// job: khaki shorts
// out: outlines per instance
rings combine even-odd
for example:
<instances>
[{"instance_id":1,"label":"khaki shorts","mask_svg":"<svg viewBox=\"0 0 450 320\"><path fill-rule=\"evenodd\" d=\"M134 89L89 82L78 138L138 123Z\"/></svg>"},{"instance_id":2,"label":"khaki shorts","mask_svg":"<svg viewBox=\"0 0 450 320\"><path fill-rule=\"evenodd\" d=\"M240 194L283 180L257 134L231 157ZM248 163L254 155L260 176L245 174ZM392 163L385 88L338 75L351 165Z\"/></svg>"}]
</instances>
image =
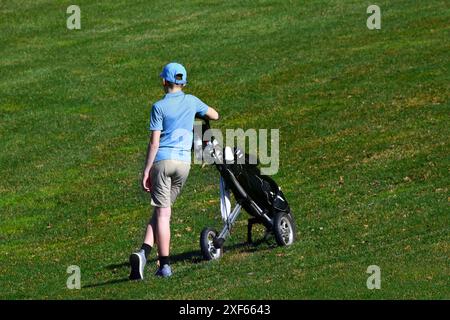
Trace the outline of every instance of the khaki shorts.
<instances>
[{"instance_id":1,"label":"khaki shorts","mask_svg":"<svg viewBox=\"0 0 450 320\"><path fill-rule=\"evenodd\" d=\"M176 160L162 160L153 164L150 172L151 186L151 205L158 207L170 207L175 201L188 177L190 167L190 163Z\"/></svg>"}]
</instances>

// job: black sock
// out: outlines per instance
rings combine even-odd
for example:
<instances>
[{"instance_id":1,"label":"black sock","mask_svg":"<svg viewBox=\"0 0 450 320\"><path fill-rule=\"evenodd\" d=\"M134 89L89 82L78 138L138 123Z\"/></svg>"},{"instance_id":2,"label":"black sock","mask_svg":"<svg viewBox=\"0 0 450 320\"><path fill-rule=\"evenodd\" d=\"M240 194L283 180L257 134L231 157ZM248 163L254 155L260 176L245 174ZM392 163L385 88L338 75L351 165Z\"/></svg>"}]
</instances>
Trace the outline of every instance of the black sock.
<instances>
[{"instance_id":1,"label":"black sock","mask_svg":"<svg viewBox=\"0 0 450 320\"><path fill-rule=\"evenodd\" d=\"M170 263L169 256L161 256L159 257L160 267L161 267L165 265L165 264L170 265Z\"/></svg>"},{"instance_id":2,"label":"black sock","mask_svg":"<svg viewBox=\"0 0 450 320\"><path fill-rule=\"evenodd\" d=\"M152 249L152 246L149 245L145 243L143 243L141 247L141 250L144 250L145 256L147 259Z\"/></svg>"}]
</instances>

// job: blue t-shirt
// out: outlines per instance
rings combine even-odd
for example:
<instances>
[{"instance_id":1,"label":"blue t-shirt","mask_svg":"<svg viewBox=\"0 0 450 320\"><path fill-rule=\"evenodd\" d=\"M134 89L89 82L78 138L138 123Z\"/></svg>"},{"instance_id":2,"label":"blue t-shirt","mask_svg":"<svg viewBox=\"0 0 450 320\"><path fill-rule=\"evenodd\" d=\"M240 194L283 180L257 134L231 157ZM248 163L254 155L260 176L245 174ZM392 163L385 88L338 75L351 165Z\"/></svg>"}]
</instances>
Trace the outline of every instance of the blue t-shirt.
<instances>
[{"instance_id":1,"label":"blue t-shirt","mask_svg":"<svg viewBox=\"0 0 450 320\"><path fill-rule=\"evenodd\" d=\"M195 114L205 115L208 109L207 105L195 96L180 91L180 92L166 94L165 97L154 104L151 111L150 124L150 130L161 130L160 145L156 156L155 161L166 160L178 160L187 162L191 162L191 149L193 137L193 127Z\"/></svg>"}]
</instances>

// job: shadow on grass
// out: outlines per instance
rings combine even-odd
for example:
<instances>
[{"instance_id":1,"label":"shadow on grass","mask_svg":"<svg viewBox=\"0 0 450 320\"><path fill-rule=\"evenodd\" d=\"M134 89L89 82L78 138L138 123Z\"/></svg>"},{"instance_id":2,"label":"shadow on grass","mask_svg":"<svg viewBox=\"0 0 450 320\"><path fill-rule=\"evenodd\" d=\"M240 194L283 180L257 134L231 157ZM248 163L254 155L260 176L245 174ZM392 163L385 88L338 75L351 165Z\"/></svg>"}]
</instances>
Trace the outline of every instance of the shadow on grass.
<instances>
[{"instance_id":1,"label":"shadow on grass","mask_svg":"<svg viewBox=\"0 0 450 320\"><path fill-rule=\"evenodd\" d=\"M191 262L194 264L201 262L203 260L200 253L197 251L189 251L191 252L186 252L179 254L170 256L170 260L172 264L174 264L182 262ZM111 270L115 270L123 268L129 268L130 265L128 261L117 264L112 264L105 267L106 269ZM157 262L157 258L152 258L147 261L147 263L155 263Z\"/></svg>"},{"instance_id":2,"label":"shadow on grass","mask_svg":"<svg viewBox=\"0 0 450 320\"><path fill-rule=\"evenodd\" d=\"M196 264L204 261L200 251L196 250L197 251L192 251L186 252L171 256L171 260L172 264L184 262L190 262ZM262 240L250 244L248 243L240 243L224 247L224 252L242 251L240 252L252 252L256 251L261 244L266 242ZM103 282L91 284L82 287L84 288L92 288L122 283L130 281L127 276L126 278L115 279ZM129 262L128 261L117 264L112 264L105 267L106 269L111 270L115 273L118 271L116 269L129 268ZM157 258L153 258L148 261L155 263L157 260ZM267 248L270 249L271 245Z\"/></svg>"},{"instance_id":3,"label":"shadow on grass","mask_svg":"<svg viewBox=\"0 0 450 320\"><path fill-rule=\"evenodd\" d=\"M116 284L119 283L128 282L130 281L128 277L123 278L117 279L116 279L103 282L92 284L88 284L90 285L83 286L83 288L92 288L99 287L103 286Z\"/></svg>"},{"instance_id":4,"label":"shadow on grass","mask_svg":"<svg viewBox=\"0 0 450 320\"><path fill-rule=\"evenodd\" d=\"M170 256L171 263L174 264L185 262L190 262L196 264L205 261L202 256L200 250L194 250L196 251L191 251L178 254ZM252 252L256 251L261 244L266 242L261 240L250 244L248 243L239 243L224 247L224 252L231 252L239 250L243 252ZM123 268L129 268L129 262L127 261L117 264L112 264L105 267L106 269L111 270L115 270ZM153 258L147 261L151 263L156 263L157 258Z\"/></svg>"}]
</instances>

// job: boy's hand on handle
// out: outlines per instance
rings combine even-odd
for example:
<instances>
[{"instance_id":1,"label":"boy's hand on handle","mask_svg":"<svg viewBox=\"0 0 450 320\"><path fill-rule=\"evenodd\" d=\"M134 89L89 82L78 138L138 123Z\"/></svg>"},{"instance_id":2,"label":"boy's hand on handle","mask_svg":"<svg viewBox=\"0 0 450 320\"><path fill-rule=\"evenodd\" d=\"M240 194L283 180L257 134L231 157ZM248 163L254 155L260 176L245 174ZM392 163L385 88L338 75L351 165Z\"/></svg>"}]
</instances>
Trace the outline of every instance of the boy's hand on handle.
<instances>
[{"instance_id":1,"label":"boy's hand on handle","mask_svg":"<svg viewBox=\"0 0 450 320\"><path fill-rule=\"evenodd\" d=\"M150 170L145 170L143 176L142 184L145 191L147 192L151 192L151 183L150 174Z\"/></svg>"}]
</instances>

